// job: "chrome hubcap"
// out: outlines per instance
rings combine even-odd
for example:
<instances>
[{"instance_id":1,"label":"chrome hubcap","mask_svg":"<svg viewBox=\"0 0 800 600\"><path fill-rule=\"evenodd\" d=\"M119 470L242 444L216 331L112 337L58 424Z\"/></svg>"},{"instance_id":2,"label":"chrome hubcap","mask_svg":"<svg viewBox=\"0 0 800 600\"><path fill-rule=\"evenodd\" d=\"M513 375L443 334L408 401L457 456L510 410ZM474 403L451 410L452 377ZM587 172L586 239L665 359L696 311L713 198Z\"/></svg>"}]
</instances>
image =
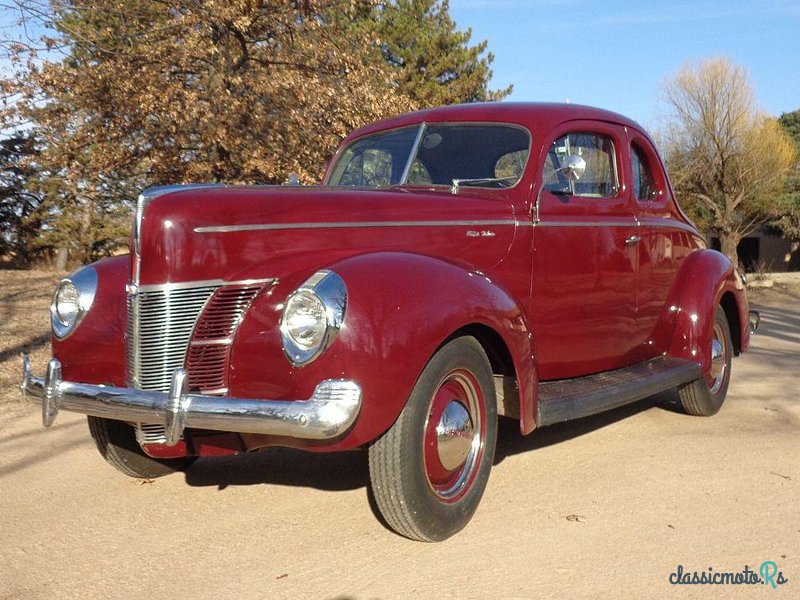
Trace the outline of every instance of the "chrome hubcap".
<instances>
[{"instance_id":1,"label":"chrome hubcap","mask_svg":"<svg viewBox=\"0 0 800 600\"><path fill-rule=\"evenodd\" d=\"M479 465L486 433L485 416L485 401L480 386L472 373L465 369L455 369L443 377L430 402L428 417L425 424L424 442L424 463L425 475L431 489L443 502L455 502L469 490Z\"/></svg>"},{"instance_id":2,"label":"chrome hubcap","mask_svg":"<svg viewBox=\"0 0 800 600\"><path fill-rule=\"evenodd\" d=\"M727 367L727 348L725 342L725 338L720 324L716 322L713 332L713 337L711 345L711 364L708 377L709 390L711 394L717 394L721 389L725 379Z\"/></svg>"},{"instance_id":3,"label":"chrome hubcap","mask_svg":"<svg viewBox=\"0 0 800 600\"><path fill-rule=\"evenodd\" d=\"M453 470L459 467L466 461L472 446L474 428L467 409L459 402L454 400L447 405L436 428L438 457L443 467L448 470Z\"/></svg>"}]
</instances>

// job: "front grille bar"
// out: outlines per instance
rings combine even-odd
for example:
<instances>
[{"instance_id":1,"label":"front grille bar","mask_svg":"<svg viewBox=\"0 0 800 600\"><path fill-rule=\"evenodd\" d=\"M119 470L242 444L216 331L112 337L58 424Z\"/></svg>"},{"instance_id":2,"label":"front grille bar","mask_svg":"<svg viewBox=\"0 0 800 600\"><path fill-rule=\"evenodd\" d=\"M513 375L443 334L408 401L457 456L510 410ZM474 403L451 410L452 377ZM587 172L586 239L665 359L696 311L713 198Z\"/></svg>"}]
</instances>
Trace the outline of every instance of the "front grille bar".
<instances>
[{"instance_id":1,"label":"front grille bar","mask_svg":"<svg viewBox=\"0 0 800 600\"><path fill-rule=\"evenodd\" d=\"M205 285L198 287L184 287L176 289L165 286L161 289L148 286L147 290L130 293L128 297L129 310L128 329L128 385L137 389L168 392L174 371L184 366L192 333L204 308L219 285Z\"/></svg>"}]
</instances>

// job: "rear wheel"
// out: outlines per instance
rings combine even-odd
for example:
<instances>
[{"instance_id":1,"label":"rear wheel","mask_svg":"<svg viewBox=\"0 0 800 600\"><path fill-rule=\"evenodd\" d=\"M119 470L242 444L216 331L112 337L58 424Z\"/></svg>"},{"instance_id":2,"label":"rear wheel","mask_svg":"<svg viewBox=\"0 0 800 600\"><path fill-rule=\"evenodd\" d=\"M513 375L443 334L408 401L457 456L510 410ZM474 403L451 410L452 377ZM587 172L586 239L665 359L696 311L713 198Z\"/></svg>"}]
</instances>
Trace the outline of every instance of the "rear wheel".
<instances>
[{"instance_id":1,"label":"rear wheel","mask_svg":"<svg viewBox=\"0 0 800 600\"><path fill-rule=\"evenodd\" d=\"M136 478L151 479L171 474L177 471L182 471L190 465L193 459L189 457L172 459L156 459L149 456L143 451L137 440L132 426L121 421L88 416L89 430L100 453L107 462L126 475Z\"/></svg>"},{"instance_id":2,"label":"rear wheel","mask_svg":"<svg viewBox=\"0 0 800 600\"><path fill-rule=\"evenodd\" d=\"M711 354L711 365L704 377L681 387L678 391L683 408L687 413L697 416L710 416L716 414L720 409L725 399L730 380L733 349L729 324L722 308L717 306L710 350Z\"/></svg>"},{"instance_id":3,"label":"rear wheel","mask_svg":"<svg viewBox=\"0 0 800 600\"><path fill-rule=\"evenodd\" d=\"M494 383L488 358L479 343L473 337L462 337L449 342L436 353L422 372L404 408L395 424L369 448L369 460L371 485L376 504L388 525L402 536L421 541L441 541L461 530L471 519L483 495L493 461L497 432L497 419Z\"/></svg>"}]
</instances>

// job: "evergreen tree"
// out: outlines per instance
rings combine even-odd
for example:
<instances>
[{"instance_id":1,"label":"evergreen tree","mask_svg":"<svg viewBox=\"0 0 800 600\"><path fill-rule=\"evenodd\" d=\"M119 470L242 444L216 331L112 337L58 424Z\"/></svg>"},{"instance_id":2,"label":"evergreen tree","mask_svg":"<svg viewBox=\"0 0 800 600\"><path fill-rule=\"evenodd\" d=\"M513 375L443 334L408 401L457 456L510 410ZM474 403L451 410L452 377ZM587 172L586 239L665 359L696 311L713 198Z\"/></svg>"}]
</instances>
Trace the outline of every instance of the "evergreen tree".
<instances>
[{"instance_id":1,"label":"evergreen tree","mask_svg":"<svg viewBox=\"0 0 800 600\"><path fill-rule=\"evenodd\" d=\"M800 241L800 161L794 166L786 180L782 196L782 215L775 223L785 236L796 241ZM797 151L797 155L800 156L800 109L795 111L783 114L779 117L778 121L785 131L794 141ZM794 251L799 255L800 251Z\"/></svg>"},{"instance_id":2,"label":"evergreen tree","mask_svg":"<svg viewBox=\"0 0 800 600\"><path fill-rule=\"evenodd\" d=\"M470 46L472 30L460 31L449 15L449 0L393 0L382 2L363 0L357 10L358 17L354 22L358 29L371 32L376 38L376 46L381 56L392 68L392 75L396 89L414 99L422 108L449 104L501 100L512 92L512 85L500 90L490 90L488 85L492 75L490 68L495 56L486 52L488 43L484 41Z\"/></svg>"},{"instance_id":3,"label":"evergreen tree","mask_svg":"<svg viewBox=\"0 0 800 600\"><path fill-rule=\"evenodd\" d=\"M23 132L15 132L0 141L0 258L4 264L19 267L26 267L46 249L40 244L36 244L42 221L37 217L36 211L41 202L41 197L29 189L29 181L35 173L34 167L26 159L35 157L34 142L30 135Z\"/></svg>"}]
</instances>

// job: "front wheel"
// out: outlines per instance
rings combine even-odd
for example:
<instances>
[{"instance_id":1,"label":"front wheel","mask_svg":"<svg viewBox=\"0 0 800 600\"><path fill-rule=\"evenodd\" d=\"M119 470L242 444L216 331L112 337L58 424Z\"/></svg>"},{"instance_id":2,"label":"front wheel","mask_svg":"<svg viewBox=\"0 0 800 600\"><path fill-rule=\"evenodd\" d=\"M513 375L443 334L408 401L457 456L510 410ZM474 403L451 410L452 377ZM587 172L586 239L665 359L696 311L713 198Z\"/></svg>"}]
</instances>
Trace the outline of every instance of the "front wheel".
<instances>
[{"instance_id":1,"label":"front wheel","mask_svg":"<svg viewBox=\"0 0 800 600\"><path fill-rule=\"evenodd\" d=\"M729 324L724 311L721 307L717 307L710 350L711 366L702 378L678 388L679 397L685 411L689 414L697 416L710 416L716 414L720 409L725 399L730 381L733 349Z\"/></svg>"},{"instance_id":2,"label":"front wheel","mask_svg":"<svg viewBox=\"0 0 800 600\"><path fill-rule=\"evenodd\" d=\"M377 505L388 525L398 533L411 539L430 542L444 540L461 530L471 519L485 490L494 456L497 432L497 415L494 382L488 358L479 343L473 337L460 337L446 344L431 359L420 376L403 410L394 425L369 448L369 462L371 487Z\"/></svg>"},{"instance_id":3,"label":"front wheel","mask_svg":"<svg viewBox=\"0 0 800 600\"><path fill-rule=\"evenodd\" d=\"M186 469L194 461L191 457L168 459L157 459L149 456L144 452L136 439L134 428L125 422L91 416L88 416L88 423L91 434L100 453L104 459L118 470L128 476L143 479L153 479Z\"/></svg>"}]
</instances>

